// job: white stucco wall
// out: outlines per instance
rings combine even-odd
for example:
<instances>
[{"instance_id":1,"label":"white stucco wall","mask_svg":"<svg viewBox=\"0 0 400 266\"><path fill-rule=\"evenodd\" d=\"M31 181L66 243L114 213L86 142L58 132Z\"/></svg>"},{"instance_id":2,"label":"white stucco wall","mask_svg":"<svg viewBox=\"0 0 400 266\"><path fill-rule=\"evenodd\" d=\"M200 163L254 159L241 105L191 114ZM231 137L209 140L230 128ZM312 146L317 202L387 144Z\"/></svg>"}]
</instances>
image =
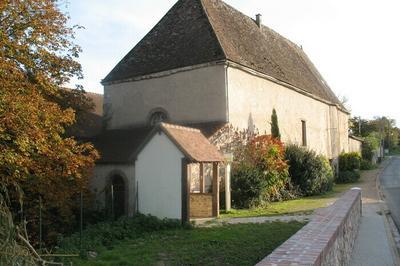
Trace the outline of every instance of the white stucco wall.
<instances>
[{"instance_id":1,"label":"white stucco wall","mask_svg":"<svg viewBox=\"0 0 400 266\"><path fill-rule=\"evenodd\" d=\"M223 65L212 65L199 68L187 69L184 71L166 72L147 79L104 86L104 97L105 115L111 117L107 124L109 129L122 128L132 126L141 126L147 124L150 112L156 108L162 108L167 111L171 122L178 123L196 123L212 121L226 121L226 101L225 78L225 71Z\"/></svg>"},{"instance_id":2,"label":"white stucco wall","mask_svg":"<svg viewBox=\"0 0 400 266\"><path fill-rule=\"evenodd\" d=\"M119 164L97 164L94 169L93 177L90 180L90 184L91 190L95 193L96 197L96 202L99 208L103 208L105 205L105 189L113 175L119 175L123 178L125 182L125 186L127 190L126 200L127 204L126 209L128 215L131 216L135 213L135 176L134 164L127 165Z\"/></svg>"},{"instance_id":3,"label":"white stucco wall","mask_svg":"<svg viewBox=\"0 0 400 266\"><path fill-rule=\"evenodd\" d=\"M181 166L183 155L164 133L156 135L150 140L137 157L136 164L136 176L138 183L138 200L139 212L145 214L150 214L156 216L161 219L165 218L176 219L181 219L181 208L182 204L181 197L181 172L182 166Z\"/></svg>"},{"instance_id":4,"label":"white stucco wall","mask_svg":"<svg viewBox=\"0 0 400 266\"><path fill-rule=\"evenodd\" d=\"M248 128L252 125L259 129L260 134L270 134L271 130L270 128L271 116L273 108L277 111L279 126L283 142L302 144L302 120L306 120L307 130L307 147L330 158L336 157L342 149L348 150L347 115L333 106L333 107L262 77L255 75L234 67L227 67L227 74L228 93L229 111L229 121L233 126L244 129ZM336 114L332 115L332 107ZM332 146L338 146L335 150ZM331 136L335 138L333 142Z\"/></svg>"}]
</instances>

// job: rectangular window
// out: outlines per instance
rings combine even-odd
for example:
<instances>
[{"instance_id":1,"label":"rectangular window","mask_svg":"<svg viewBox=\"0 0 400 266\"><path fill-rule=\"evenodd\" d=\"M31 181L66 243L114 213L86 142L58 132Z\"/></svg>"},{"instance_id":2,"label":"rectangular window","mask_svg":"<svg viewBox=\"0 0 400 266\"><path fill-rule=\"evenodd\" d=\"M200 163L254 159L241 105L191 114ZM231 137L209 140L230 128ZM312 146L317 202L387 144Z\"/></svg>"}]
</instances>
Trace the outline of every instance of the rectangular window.
<instances>
[{"instance_id":1,"label":"rectangular window","mask_svg":"<svg viewBox=\"0 0 400 266\"><path fill-rule=\"evenodd\" d=\"M200 170L200 164L191 164L189 168L190 178L190 193L200 193L201 191L201 186L200 181L201 183Z\"/></svg>"},{"instance_id":2,"label":"rectangular window","mask_svg":"<svg viewBox=\"0 0 400 266\"><path fill-rule=\"evenodd\" d=\"M213 170L213 164L209 163L205 163L207 164L204 164L204 177L203 175L204 181L204 190L203 192L207 194L210 193L212 193L212 188Z\"/></svg>"},{"instance_id":3,"label":"rectangular window","mask_svg":"<svg viewBox=\"0 0 400 266\"><path fill-rule=\"evenodd\" d=\"M307 146L307 136L306 121L304 120L300 121L302 122L302 146Z\"/></svg>"}]
</instances>

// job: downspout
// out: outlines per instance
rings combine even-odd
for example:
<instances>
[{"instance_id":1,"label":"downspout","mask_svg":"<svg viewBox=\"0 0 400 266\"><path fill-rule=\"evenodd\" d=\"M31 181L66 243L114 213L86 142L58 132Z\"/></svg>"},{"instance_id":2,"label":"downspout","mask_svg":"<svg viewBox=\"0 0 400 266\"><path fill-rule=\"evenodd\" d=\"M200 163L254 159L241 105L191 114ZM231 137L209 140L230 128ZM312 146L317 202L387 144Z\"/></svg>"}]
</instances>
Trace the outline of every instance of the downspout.
<instances>
[{"instance_id":1,"label":"downspout","mask_svg":"<svg viewBox=\"0 0 400 266\"><path fill-rule=\"evenodd\" d=\"M230 114L229 97L229 84L228 73L228 69L229 65L226 63L224 64L225 72L225 82L226 105L226 122L230 123Z\"/></svg>"}]
</instances>

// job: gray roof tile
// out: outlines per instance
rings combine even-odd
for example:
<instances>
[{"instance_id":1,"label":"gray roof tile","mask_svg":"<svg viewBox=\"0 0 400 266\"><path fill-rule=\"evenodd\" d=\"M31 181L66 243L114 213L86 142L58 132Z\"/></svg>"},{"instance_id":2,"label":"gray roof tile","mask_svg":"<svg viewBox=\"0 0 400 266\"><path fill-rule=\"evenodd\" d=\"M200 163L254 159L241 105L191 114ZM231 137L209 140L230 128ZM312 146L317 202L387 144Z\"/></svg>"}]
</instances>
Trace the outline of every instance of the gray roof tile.
<instances>
[{"instance_id":1,"label":"gray roof tile","mask_svg":"<svg viewBox=\"0 0 400 266\"><path fill-rule=\"evenodd\" d=\"M340 102L302 49L266 26L259 28L253 19L247 16L220 0L180 0L175 4L154 28L123 58L103 81L105 83L123 80L157 72L222 60L228 60L252 69L294 86L323 99L336 104L340 104Z\"/></svg>"}]
</instances>

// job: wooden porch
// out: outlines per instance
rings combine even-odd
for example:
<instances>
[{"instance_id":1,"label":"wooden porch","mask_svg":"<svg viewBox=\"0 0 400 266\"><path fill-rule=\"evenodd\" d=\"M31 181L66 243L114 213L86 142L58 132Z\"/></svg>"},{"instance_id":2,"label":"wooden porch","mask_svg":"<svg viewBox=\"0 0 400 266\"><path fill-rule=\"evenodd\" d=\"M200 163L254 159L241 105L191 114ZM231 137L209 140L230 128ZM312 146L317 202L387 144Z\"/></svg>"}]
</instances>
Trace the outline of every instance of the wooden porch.
<instances>
[{"instance_id":1,"label":"wooden porch","mask_svg":"<svg viewBox=\"0 0 400 266\"><path fill-rule=\"evenodd\" d=\"M182 184L186 184L182 188L182 221L190 221L190 219L199 218L204 218L219 217L219 190L220 192L219 183L220 183L219 168L220 162L208 162L192 163L186 162L182 164L183 175L182 173Z\"/></svg>"}]
</instances>

